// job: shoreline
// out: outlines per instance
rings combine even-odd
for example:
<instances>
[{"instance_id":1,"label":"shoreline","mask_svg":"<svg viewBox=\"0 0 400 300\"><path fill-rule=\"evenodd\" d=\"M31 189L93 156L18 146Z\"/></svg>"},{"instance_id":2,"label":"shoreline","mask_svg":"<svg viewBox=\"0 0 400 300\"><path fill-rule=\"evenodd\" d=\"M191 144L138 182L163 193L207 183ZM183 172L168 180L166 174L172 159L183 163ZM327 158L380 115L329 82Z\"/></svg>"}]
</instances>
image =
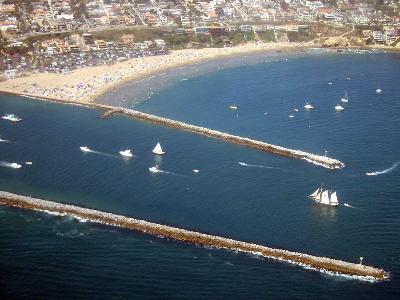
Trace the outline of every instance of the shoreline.
<instances>
[{"instance_id":1,"label":"shoreline","mask_svg":"<svg viewBox=\"0 0 400 300\"><path fill-rule=\"evenodd\" d=\"M169 54L156 56L150 56L134 58L108 65L93 66L75 70L67 74L45 73L31 73L27 75L0 82L0 92L32 97L59 100L64 100L69 102L86 103L92 103L102 96L113 90L132 82L174 69L203 62L216 60L224 58L249 55L257 53L279 51L285 51L294 52L312 48L317 48L320 46L310 43L250 43L233 47L173 50Z\"/></svg>"},{"instance_id":2,"label":"shoreline","mask_svg":"<svg viewBox=\"0 0 400 300\"><path fill-rule=\"evenodd\" d=\"M389 280L390 276L388 272L380 268L370 266L347 262L340 260L269 247L262 245L232 239L169 226L125 216L105 212L93 209L85 208L79 206L66 204L19 195L3 191L0 191L0 204L21 209L37 211L63 216L67 215L80 220L84 220L109 226L121 228L142 233L174 240L180 242L214 248L241 252L262 257L292 264L332 275L349 277L355 279L373 281L378 281Z\"/></svg>"}]
</instances>

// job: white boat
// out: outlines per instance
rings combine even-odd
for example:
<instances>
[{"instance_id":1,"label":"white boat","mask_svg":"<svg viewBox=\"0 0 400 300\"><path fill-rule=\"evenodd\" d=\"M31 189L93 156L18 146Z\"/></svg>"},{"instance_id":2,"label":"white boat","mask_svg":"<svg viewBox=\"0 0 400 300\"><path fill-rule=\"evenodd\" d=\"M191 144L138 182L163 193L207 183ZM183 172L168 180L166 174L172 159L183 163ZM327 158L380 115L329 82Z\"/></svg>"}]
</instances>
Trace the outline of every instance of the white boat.
<instances>
[{"instance_id":1,"label":"white boat","mask_svg":"<svg viewBox=\"0 0 400 300\"><path fill-rule=\"evenodd\" d=\"M25 162L26 165L30 165L34 164L30 161Z\"/></svg>"},{"instance_id":2,"label":"white boat","mask_svg":"<svg viewBox=\"0 0 400 300\"><path fill-rule=\"evenodd\" d=\"M344 106L343 108L342 106L338 104L333 108L337 111L341 111L344 110Z\"/></svg>"},{"instance_id":3,"label":"white boat","mask_svg":"<svg viewBox=\"0 0 400 300\"><path fill-rule=\"evenodd\" d=\"M157 164L156 166L150 167L149 170L150 172L155 173L159 173L160 171L158 168Z\"/></svg>"},{"instance_id":4,"label":"white boat","mask_svg":"<svg viewBox=\"0 0 400 300\"><path fill-rule=\"evenodd\" d=\"M9 165L12 169L13 168L18 169L22 167L23 166L19 164L14 162Z\"/></svg>"},{"instance_id":5,"label":"white boat","mask_svg":"<svg viewBox=\"0 0 400 300\"><path fill-rule=\"evenodd\" d=\"M235 110L238 108L236 105L233 105L229 106L230 109Z\"/></svg>"},{"instance_id":6,"label":"white boat","mask_svg":"<svg viewBox=\"0 0 400 300\"><path fill-rule=\"evenodd\" d=\"M336 191L331 193L331 192L327 190L323 190L323 189L324 188L320 187L310 195L308 196L311 198L316 202L322 204L332 206L338 206L339 204Z\"/></svg>"},{"instance_id":7,"label":"white boat","mask_svg":"<svg viewBox=\"0 0 400 300\"><path fill-rule=\"evenodd\" d=\"M378 88L377 90L376 88L376 93L378 93L378 94L382 92L382 89Z\"/></svg>"},{"instance_id":8,"label":"white boat","mask_svg":"<svg viewBox=\"0 0 400 300\"><path fill-rule=\"evenodd\" d=\"M133 154L130 149L125 149L127 150L119 151L119 154L125 157L133 157Z\"/></svg>"},{"instance_id":9,"label":"white boat","mask_svg":"<svg viewBox=\"0 0 400 300\"><path fill-rule=\"evenodd\" d=\"M310 104L307 102L305 106L304 104L304 108L307 109L313 109L314 107Z\"/></svg>"},{"instance_id":10,"label":"white boat","mask_svg":"<svg viewBox=\"0 0 400 300\"><path fill-rule=\"evenodd\" d=\"M347 103L348 101L348 96L346 90L345 92L345 96L341 98L341 101Z\"/></svg>"},{"instance_id":11,"label":"white boat","mask_svg":"<svg viewBox=\"0 0 400 300\"><path fill-rule=\"evenodd\" d=\"M294 115L289 115L289 118L294 118Z\"/></svg>"},{"instance_id":12,"label":"white boat","mask_svg":"<svg viewBox=\"0 0 400 300\"><path fill-rule=\"evenodd\" d=\"M91 152L92 150L85 146L81 146L80 149L81 151L86 152Z\"/></svg>"},{"instance_id":13,"label":"white boat","mask_svg":"<svg viewBox=\"0 0 400 300\"><path fill-rule=\"evenodd\" d=\"M12 122L18 122L22 120L22 119L13 114L6 114L2 116L2 119L11 121Z\"/></svg>"},{"instance_id":14,"label":"white boat","mask_svg":"<svg viewBox=\"0 0 400 300\"><path fill-rule=\"evenodd\" d=\"M300 111L296 108L293 110L297 112Z\"/></svg>"},{"instance_id":15,"label":"white boat","mask_svg":"<svg viewBox=\"0 0 400 300\"><path fill-rule=\"evenodd\" d=\"M165 151L163 151L159 142L158 142L154 149L151 151L155 154L161 155L165 154Z\"/></svg>"},{"instance_id":16,"label":"white boat","mask_svg":"<svg viewBox=\"0 0 400 300\"><path fill-rule=\"evenodd\" d=\"M193 169L194 174L195 173L199 173L199 170L197 169Z\"/></svg>"}]
</instances>

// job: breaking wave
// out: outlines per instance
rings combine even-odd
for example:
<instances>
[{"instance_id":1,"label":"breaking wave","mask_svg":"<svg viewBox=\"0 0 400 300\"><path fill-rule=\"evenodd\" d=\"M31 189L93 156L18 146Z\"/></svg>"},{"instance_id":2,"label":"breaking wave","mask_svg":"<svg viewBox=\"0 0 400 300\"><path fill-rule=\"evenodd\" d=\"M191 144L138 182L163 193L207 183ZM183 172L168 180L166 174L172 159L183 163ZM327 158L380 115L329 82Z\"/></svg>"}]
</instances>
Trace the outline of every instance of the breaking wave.
<instances>
[{"instance_id":1,"label":"breaking wave","mask_svg":"<svg viewBox=\"0 0 400 300\"><path fill-rule=\"evenodd\" d=\"M385 174L390 173L396 169L400 164L400 161L398 161L394 163L390 168L382 170L379 171L379 170L371 172L367 172L366 175L369 176L373 176Z\"/></svg>"}]
</instances>

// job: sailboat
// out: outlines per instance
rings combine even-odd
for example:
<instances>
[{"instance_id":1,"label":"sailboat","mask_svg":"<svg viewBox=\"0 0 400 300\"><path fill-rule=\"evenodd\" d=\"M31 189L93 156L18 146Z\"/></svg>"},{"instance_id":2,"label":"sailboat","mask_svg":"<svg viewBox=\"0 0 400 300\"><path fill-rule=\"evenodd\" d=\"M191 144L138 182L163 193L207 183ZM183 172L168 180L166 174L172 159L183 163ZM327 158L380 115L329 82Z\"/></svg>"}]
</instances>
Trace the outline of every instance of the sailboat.
<instances>
[{"instance_id":1,"label":"sailboat","mask_svg":"<svg viewBox=\"0 0 400 300\"><path fill-rule=\"evenodd\" d=\"M347 91L345 91L345 96L341 98L341 101L347 103L348 102L348 98Z\"/></svg>"},{"instance_id":2,"label":"sailboat","mask_svg":"<svg viewBox=\"0 0 400 300\"><path fill-rule=\"evenodd\" d=\"M151 151L155 154L161 155L165 154L165 151L163 151L159 142L158 142L154 149Z\"/></svg>"},{"instance_id":3,"label":"sailboat","mask_svg":"<svg viewBox=\"0 0 400 300\"><path fill-rule=\"evenodd\" d=\"M328 190L323 190L322 186L321 186L308 197L312 198L315 202L322 204L332 206L338 206L339 204L336 191L335 192L331 192Z\"/></svg>"}]
</instances>

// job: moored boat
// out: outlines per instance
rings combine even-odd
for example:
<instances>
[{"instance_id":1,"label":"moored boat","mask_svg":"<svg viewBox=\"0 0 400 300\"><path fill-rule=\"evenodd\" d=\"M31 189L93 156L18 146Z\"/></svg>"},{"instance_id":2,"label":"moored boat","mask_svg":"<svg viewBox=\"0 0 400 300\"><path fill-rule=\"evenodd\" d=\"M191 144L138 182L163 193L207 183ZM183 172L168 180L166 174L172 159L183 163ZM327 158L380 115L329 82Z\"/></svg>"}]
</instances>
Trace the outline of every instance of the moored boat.
<instances>
[{"instance_id":1,"label":"moored boat","mask_svg":"<svg viewBox=\"0 0 400 300\"><path fill-rule=\"evenodd\" d=\"M314 109L314 107L310 104L307 102L305 106L304 104L304 108L307 109Z\"/></svg>"}]
</instances>

